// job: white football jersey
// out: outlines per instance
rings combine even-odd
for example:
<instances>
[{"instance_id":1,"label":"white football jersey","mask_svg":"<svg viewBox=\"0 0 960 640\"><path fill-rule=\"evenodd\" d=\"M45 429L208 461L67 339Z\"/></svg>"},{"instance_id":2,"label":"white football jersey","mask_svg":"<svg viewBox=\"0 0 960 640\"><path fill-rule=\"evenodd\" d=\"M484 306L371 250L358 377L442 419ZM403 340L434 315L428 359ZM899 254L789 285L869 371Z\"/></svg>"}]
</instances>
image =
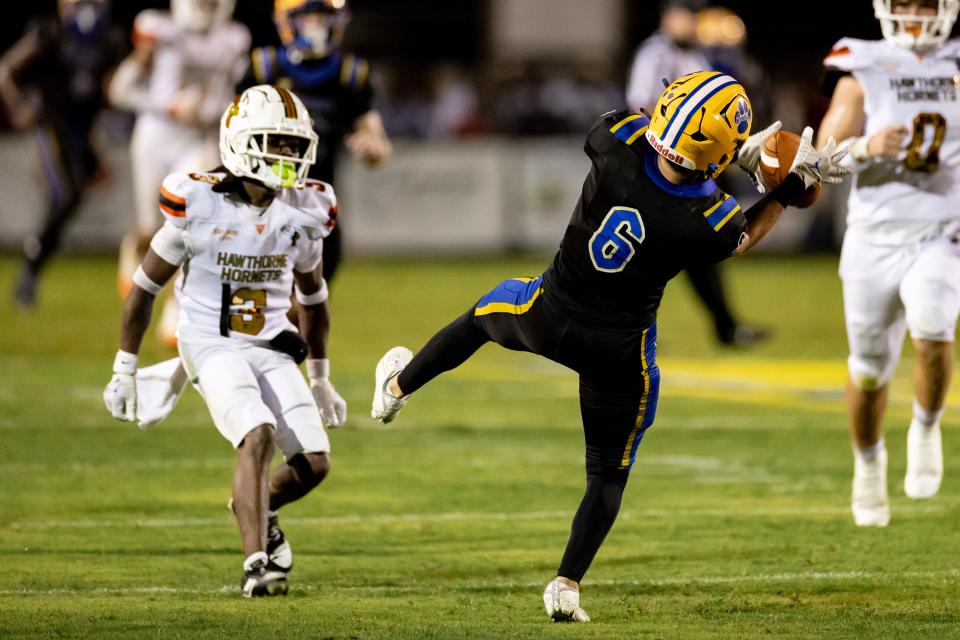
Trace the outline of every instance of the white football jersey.
<instances>
[{"instance_id":1,"label":"white football jersey","mask_svg":"<svg viewBox=\"0 0 960 640\"><path fill-rule=\"evenodd\" d=\"M856 174L849 202L848 224L883 241L899 243L946 222L960 220L960 40L951 40L923 56L884 41L869 41L845 38L839 41L824 61L828 71L849 72L862 86L865 96L864 108L866 119L863 135L870 136L889 125L900 124L908 128L907 147L898 159L868 161Z\"/></svg>"},{"instance_id":2,"label":"white football jersey","mask_svg":"<svg viewBox=\"0 0 960 640\"><path fill-rule=\"evenodd\" d=\"M242 77L247 67L250 36L246 26L232 21L212 27L208 32L192 32L180 26L169 11L146 10L137 15L134 26L134 41L151 41L155 46L152 67L140 106L140 111L164 114L184 102L200 105L197 111L201 123L216 123L225 108L235 96L235 85Z\"/></svg>"},{"instance_id":3,"label":"white football jersey","mask_svg":"<svg viewBox=\"0 0 960 640\"><path fill-rule=\"evenodd\" d=\"M218 193L212 188L223 179L224 173L170 174L163 182L160 194L160 208L168 223L180 231L186 255L175 289L181 306L178 330L180 336L220 335L258 342L271 339L284 330L296 330L287 318L294 281L293 271L304 273L318 268L322 258L322 241L333 229L336 219L336 198L331 185L310 179L304 188L283 188L266 209L250 206L233 194Z\"/></svg>"}]
</instances>

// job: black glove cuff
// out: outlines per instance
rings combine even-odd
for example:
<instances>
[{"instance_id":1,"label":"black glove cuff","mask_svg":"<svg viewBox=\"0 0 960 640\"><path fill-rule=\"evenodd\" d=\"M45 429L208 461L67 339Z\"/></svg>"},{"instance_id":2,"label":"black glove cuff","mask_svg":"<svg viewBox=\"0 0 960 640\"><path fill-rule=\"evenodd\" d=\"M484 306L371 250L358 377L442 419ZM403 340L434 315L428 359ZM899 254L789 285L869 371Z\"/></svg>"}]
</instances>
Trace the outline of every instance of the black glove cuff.
<instances>
[{"instance_id":1,"label":"black glove cuff","mask_svg":"<svg viewBox=\"0 0 960 640\"><path fill-rule=\"evenodd\" d=\"M770 197L785 208L789 206L791 202L795 200L806 191L806 187L802 178L794 173L790 173L784 181L777 187L771 191Z\"/></svg>"}]
</instances>

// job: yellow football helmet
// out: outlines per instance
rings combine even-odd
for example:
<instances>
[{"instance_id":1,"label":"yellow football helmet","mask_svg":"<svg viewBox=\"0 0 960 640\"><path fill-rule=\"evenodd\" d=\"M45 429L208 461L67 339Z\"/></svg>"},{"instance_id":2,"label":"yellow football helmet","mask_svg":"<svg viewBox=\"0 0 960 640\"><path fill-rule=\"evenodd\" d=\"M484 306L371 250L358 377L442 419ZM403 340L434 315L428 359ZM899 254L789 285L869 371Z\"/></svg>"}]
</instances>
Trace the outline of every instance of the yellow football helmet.
<instances>
[{"instance_id":1,"label":"yellow football helmet","mask_svg":"<svg viewBox=\"0 0 960 640\"><path fill-rule=\"evenodd\" d=\"M652 147L667 159L689 170L702 173L705 178L714 178L723 171L749 136L752 120L752 109L743 86L734 78L718 72L701 71L689 74L676 80L663 91L654 109L646 136Z\"/></svg>"}]
</instances>

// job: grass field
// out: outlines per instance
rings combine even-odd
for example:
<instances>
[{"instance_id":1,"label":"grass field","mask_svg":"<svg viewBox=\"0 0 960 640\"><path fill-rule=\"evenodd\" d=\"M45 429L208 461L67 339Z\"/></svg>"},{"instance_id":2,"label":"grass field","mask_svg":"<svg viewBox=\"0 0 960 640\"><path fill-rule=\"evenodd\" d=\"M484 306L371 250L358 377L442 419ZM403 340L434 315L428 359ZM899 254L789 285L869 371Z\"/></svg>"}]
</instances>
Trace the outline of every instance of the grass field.
<instances>
[{"instance_id":1,"label":"grass field","mask_svg":"<svg viewBox=\"0 0 960 640\"><path fill-rule=\"evenodd\" d=\"M845 345L834 259L747 259L727 266L738 306L749 320L776 328L775 340L747 352L733 352L713 346L703 317L682 280L668 292L660 322L661 401L658 418L639 451L620 518L584 582L582 602L594 621L588 625L553 625L543 612L539 593L556 568L584 482L576 376L546 361L488 346L466 365L418 393L394 426L377 426L368 416L373 367L384 350L400 342L414 348L503 278L540 272L544 258L423 263L352 262L334 287L333 380L350 404L349 426L332 433L334 472L312 496L283 510L282 523L297 555L288 598L245 602L239 595L240 539L226 506L234 455L213 427L197 394L190 390L169 420L148 433L110 419L100 399L117 343L120 304L114 291L112 261L87 257L56 262L32 314L0 304L0 637L278 638L960 638L960 439L949 435L960 424L956 410L945 417L947 476L937 499L911 502L902 495L905 431L910 412L909 353L896 378L888 428L893 521L887 530L856 530L847 511L851 465L842 401ZM0 293L7 301L16 263L0 259ZM151 362L165 355L150 342L141 361ZM956 384L950 402L960 406Z\"/></svg>"}]
</instances>

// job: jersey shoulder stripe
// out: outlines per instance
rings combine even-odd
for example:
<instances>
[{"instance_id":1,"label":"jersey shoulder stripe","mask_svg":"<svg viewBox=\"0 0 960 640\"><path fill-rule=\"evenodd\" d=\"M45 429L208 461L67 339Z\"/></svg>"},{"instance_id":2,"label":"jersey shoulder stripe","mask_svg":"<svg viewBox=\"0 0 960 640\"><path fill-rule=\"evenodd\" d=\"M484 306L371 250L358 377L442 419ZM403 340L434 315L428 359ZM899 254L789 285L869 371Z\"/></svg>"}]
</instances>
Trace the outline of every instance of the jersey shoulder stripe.
<instances>
[{"instance_id":1,"label":"jersey shoulder stripe","mask_svg":"<svg viewBox=\"0 0 960 640\"><path fill-rule=\"evenodd\" d=\"M723 197L703 213L708 223L714 230L719 232L741 208L737 200L728 194L723 194Z\"/></svg>"},{"instance_id":2,"label":"jersey shoulder stripe","mask_svg":"<svg viewBox=\"0 0 960 640\"><path fill-rule=\"evenodd\" d=\"M866 69L873 66L881 59L893 55L895 56L901 52L895 50L891 51L890 45L884 40L874 41L851 38L842 38L833 47L823 62L826 69L849 72Z\"/></svg>"},{"instance_id":3,"label":"jersey shoulder stripe","mask_svg":"<svg viewBox=\"0 0 960 640\"><path fill-rule=\"evenodd\" d=\"M626 144L631 145L645 133L649 126L649 120L645 115L639 114L632 114L620 120L609 129L611 133Z\"/></svg>"},{"instance_id":4,"label":"jersey shoulder stripe","mask_svg":"<svg viewBox=\"0 0 960 640\"><path fill-rule=\"evenodd\" d=\"M168 215L180 218L186 217L186 199L171 192L163 186L160 187L159 204L162 211Z\"/></svg>"}]
</instances>

